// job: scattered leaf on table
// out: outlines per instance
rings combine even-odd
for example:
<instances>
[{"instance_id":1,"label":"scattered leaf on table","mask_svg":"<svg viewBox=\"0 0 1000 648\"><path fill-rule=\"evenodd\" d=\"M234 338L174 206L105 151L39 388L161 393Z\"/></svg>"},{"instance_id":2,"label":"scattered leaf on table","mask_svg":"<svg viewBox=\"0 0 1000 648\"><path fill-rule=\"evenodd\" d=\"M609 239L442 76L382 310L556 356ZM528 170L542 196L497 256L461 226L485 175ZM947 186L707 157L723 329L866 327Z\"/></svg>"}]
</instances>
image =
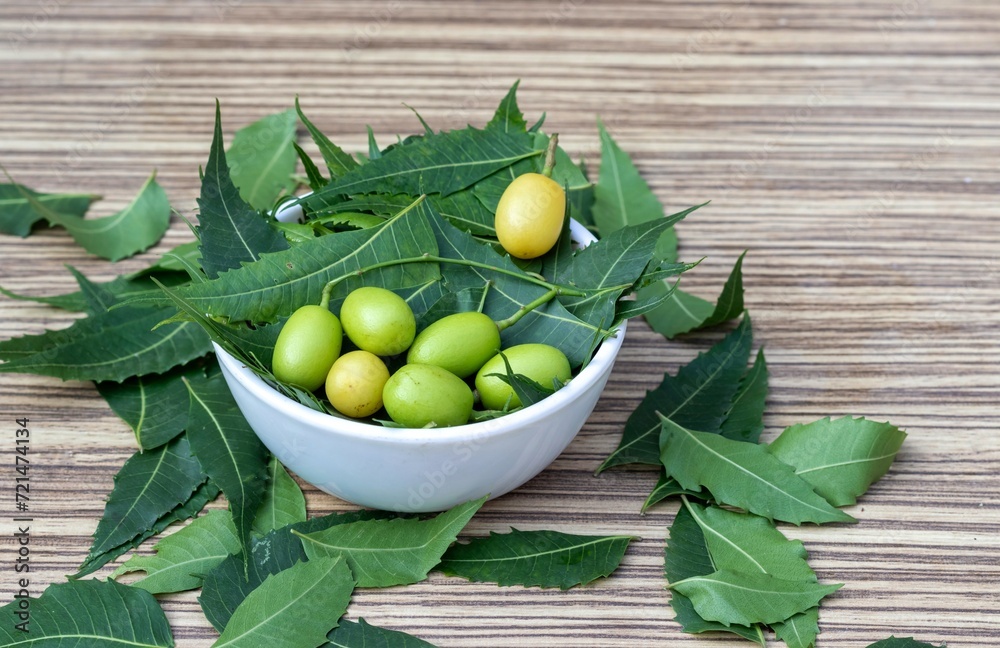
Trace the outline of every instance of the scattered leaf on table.
<instances>
[{"instance_id":1,"label":"scattered leaf on table","mask_svg":"<svg viewBox=\"0 0 1000 648\"><path fill-rule=\"evenodd\" d=\"M7 360L0 368L0 372L29 373L56 377L66 380L121 381L133 376L164 372L211 352L210 338L196 323L184 322L153 328L176 312L172 306L152 308L127 305L77 320L67 328L0 342L0 359Z\"/></svg>"},{"instance_id":2,"label":"scattered leaf on table","mask_svg":"<svg viewBox=\"0 0 1000 648\"><path fill-rule=\"evenodd\" d=\"M514 529L505 534L491 533L489 537L474 539L466 544L455 544L445 554L437 568L445 574L479 582L495 582L503 587L513 585L567 588L608 576L617 568L631 540L632 536L593 536L575 535L546 530L524 532Z\"/></svg>"},{"instance_id":3,"label":"scattered leaf on table","mask_svg":"<svg viewBox=\"0 0 1000 648\"><path fill-rule=\"evenodd\" d=\"M208 161L205 168L198 204L200 208L197 232L200 239L201 265L209 278L214 278L221 272L239 267L243 263L257 260L262 253L276 252L290 247L281 233L272 227L265 217L244 201L231 178L223 143L220 108L217 101L214 136Z\"/></svg>"},{"instance_id":4,"label":"scattered leaf on table","mask_svg":"<svg viewBox=\"0 0 1000 648\"><path fill-rule=\"evenodd\" d=\"M819 631L819 606L814 606L781 622L772 623L771 627L777 638L783 641L788 648L814 648Z\"/></svg>"},{"instance_id":5,"label":"scattered leaf on table","mask_svg":"<svg viewBox=\"0 0 1000 648\"><path fill-rule=\"evenodd\" d=\"M757 443L764 428L763 417L768 390L769 375L763 349L759 349L753 365L740 379L739 387L733 398L730 408L720 429L720 434L726 438L753 443Z\"/></svg>"},{"instance_id":6,"label":"scattered leaf on table","mask_svg":"<svg viewBox=\"0 0 1000 648\"><path fill-rule=\"evenodd\" d=\"M854 522L854 518L832 506L812 489L808 483L794 473L792 468L776 459L764 446L731 440L716 434L693 431L663 417L662 421L661 458L668 475L677 480L682 487L695 491L704 486L718 502L742 508L769 519L777 519L799 525L803 523Z\"/></svg>"},{"instance_id":7,"label":"scattered leaf on table","mask_svg":"<svg viewBox=\"0 0 1000 648\"><path fill-rule=\"evenodd\" d=\"M670 298L664 305L645 315L647 321L653 329L668 338L699 329L717 325L739 316L744 309L744 292L742 276L742 264L745 251L738 259L725 284L723 290L715 304L678 289L674 291Z\"/></svg>"},{"instance_id":8,"label":"scattered leaf on table","mask_svg":"<svg viewBox=\"0 0 1000 648\"><path fill-rule=\"evenodd\" d=\"M191 449L212 481L218 485L228 500L240 546L246 549L250 546L249 538L254 519L264 497L265 481L268 457L267 450L246 421L220 373L208 378L197 376L185 379L190 396L187 436Z\"/></svg>"},{"instance_id":9,"label":"scattered leaf on table","mask_svg":"<svg viewBox=\"0 0 1000 648\"><path fill-rule=\"evenodd\" d=\"M7 183L0 183L0 232L23 237L29 236L34 225L39 221L46 219L46 211L56 212L70 216L75 216L82 219L93 202L101 197L88 194L64 193L41 193L24 186ZM40 211L35 208L36 202L44 206L45 210ZM29 200L24 194L29 194L33 200Z\"/></svg>"},{"instance_id":10,"label":"scattered leaf on table","mask_svg":"<svg viewBox=\"0 0 1000 648\"><path fill-rule=\"evenodd\" d=\"M688 495L699 498L705 498L705 492L694 491L683 488L672 478L667 476L665 470L661 468L657 481L652 490L643 504L640 513L643 514L654 505L669 497L677 495Z\"/></svg>"},{"instance_id":11,"label":"scattered leaf on table","mask_svg":"<svg viewBox=\"0 0 1000 648\"><path fill-rule=\"evenodd\" d=\"M665 550L664 572L668 583L681 581L690 577L707 575L715 571L715 567L709 554L703 533L687 507L681 507L674 519L669 531L669 537ZM697 614L691 599L676 591L671 592L671 606L675 612L675 619L685 632L696 634L713 631L731 632L765 647L766 642L761 625L747 625L731 624L727 626L714 621L707 621Z\"/></svg>"},{"instance_id":12,"label":"scattered leaf on table","mask_svg":"<svg viewBox=\"0 0 1000 648\"><path fill-rule=\"evenodd\" d=\"M189 405L188 391L183 382L183 378L203 373L204 369L196 364L175 368L163 374L132 377L120 383L112 382L97 383L98 392L105 398L112 410L132 428L140 448L150 450L172 440L186 428Z\"/></svg>"},{"instance_id":13,"label":"scattered leaf on table","mask_svg":"<svg viewBox=\"0 0 1000 648\"><path fill-rule=\"evenodd\" d=\"M854 505L858 497L887 472L907 435L891 424L849 417L832 420L828 417L806 424L797 424L785 429L767 448L779 460L793 467L797 474L811 484L813 488L835 506Z\"/></svg>"},{"instance_id":14,"label":"scattered leaf on table","mask_svg":"<svg viewBox=\"0 0 1000 648\"><path fill-rule=\"evenodd\" d=\"M383 587L408 584L424 580L428 572L440 562L442 555L487 498L483 497L457 506L430 519L404 518L362 521L337 525L318 532L299 534L310 561L322 556L344 556L356 578L358 587Z\"/></svg>"},{"instance_id":15,"label":"scattered leaf on table","mask_svg":"<svg viewBox=\"0 0 1000 648\"><path fill-rule=\"evenodd\" d=\"M229 511L212 510L205 515L197 518L181 529L159 541L153 548L157 554L151 556L133 555L111 575L114 579L123 574L140 571L145 572L146 576L131 584L154 594L180 592L202 587L203 575L223 561L228 556L241 550Z\"/></svg>"},{"instance_id":16,"label":"scattered leaf on table","mask_svg":"<svg viewBox=\"0 0 1000 648\"><path fill-rule=\"evenodd\" d=\"M277 457L272 456L267 470L268 480L263 502L257 512L253 525L253 531L261 535L293 523L305 521L307 516L305 498L300 488L296 482L288 473Z\"/></svg>"},{"instance_id":17,"label":"scattered leaf on table","mask_svg":"<svg viewBox=\"0 0 1000 648\"><path fill-rule=\"evenodd\" d=\"M888 638L871 644L866 648L946 648L945 645L937 646L927 643L915 640L914 638L897 638L893 635Z\"/></svg>"},{"instance_id":18,"label":"scattered leaf on table","mask_svg":"<svg viewBox=\"0 0 1000 648\"><path fill-rule=\"evenodd\" d=\"M161 518L186 502L206 478L199 462L192 454L187 438L182 436L156 450L137 453L127 460L114 479L114 486L109 497L102 517L97 526L88 559L104 553L142 534Z\"/></svg>"},{"instance_id":19,"label":"scattered leaf on table","mask_svg":"<svg viewBox=\"0 0 1000 648\"><path fill-rule=\"evenodd\" d=\"M401 632L370 625L363 618L359 618L357 623L344 619L340 621L339 626L327 634L327 643L322 644L319 648L435 648L432 644L411 635Z\"/></svg>"},{"instance_id":20,"label":"scattered leaf on table","mask_svg":"<svg viewBox=\"0 0 1000 648\"><path fill-rule=\"evenodd\" d=\"M364 520L392 517L391 514L379 511L360 510L317 517L272 531L261 537L253 537L246 568L242 555L231 554L205 576L199 603L209 622L220 632L224 629L233 613L243 600L269 576L289 568L298 562L308 560L301 541L291 530L295 529L303 533L316 532L334 525Z\"/></svg>"},{"instance_id":21,"label":"scattered leaf on table","mask_svg":"<svg viewBox=\"0 0 1000 648\"><path fill-rule=\"evenodd\" d=\"M769 624L781 621L816 606L822 598L838 590L842 585L824 585L808 580L791 580L778 578L765 573L738 573L725 570L720 570L704 576L694 576L670 584L670 588L680 592L691 600L697 613L706 620L729 624L751 625L757 623Z\"/></svg>"},{"instance_id":22,"label":"scattered leaf on table","mask_svg":"<svg viewBox=\"0 0 1000 648\"><path fill-rule=\"evenodd\" d=\"M323 644L329 631L335 627L348 606L354 587L353 576L342 557L319 557L305 562L300 562L285 570L270 576L241 603L232 616L213 648L261 648L298 648Z\"/></svg>"},{"instance_id":23,"label":"scattered leaf on table","mask_svg":"<svg viewBox=\"0 0 1000 648\"><path fill-rule=\"evenodd\" d=\"M101 218L84 219L74 214L64 214L46 207L44 212L51 223L64 227L78 244L91 253L112 261L117 261L145 250L161 239L169 225L171 209L165 192L156 181L154 172L146 181L136 196L126 208L115 214Z\"/></svg>"},{"instance_id":24,"label":"scattered leaf on table","mask_svg":"<svg viewBox=\"0 0 1000 648\"><path fill-rule=\"evenodd\" d=\"M243 200L256 210L269 210L281 195L287 195L297 184L292 177L296 169L297 155L293 146L296 136L297 117L294 110L290 109L279 113L269 115L236 131L226 156L232 182L238 189Z\"/></svg>"},{"instance_id":25,"label":"scattered leaf on table","mask_svg":"<svg viewBox=\"0 0 1000 648\"><path fill-rule=\"evenodd\" d=\"M631 463L660 464L660 445L661 423L657 413L689 428L707 432L719 432L746 367L752 342L752 327L750 319L747 315L737 328L709 350L678 370L676 376L667 375L656 389L648 392L641 403L629 417L618 447L599 467L598 472L620 465Z\"/></svg>"},{"instance_id":26,"label":"scattered leaf on table","mask_svg":"<svg viewBox=\"0 0 1000 648\"><path fill-rule=\"evenodd\" d=\"M168 648L174 646L170 627L161 607L152 595L143 590L122 585L113 581L83 580L49 585L40 597L30 599L30 620L25 621L24 632L16 626L19 601L15 600L0 609L0 615L6 620L0 627L0 644L7 646L77 646L89 648L106 648L126 646L141 648Z\"/></svg>"},{"instance_id":27,"label":"scattered leaf on table","mask_svg":"<svg viewBox=\"0 0 1000 648\"><path fill-rule=\"evenodd\" d=\"M219 488L209 481L205 481L195 490L187 501L159 518L153 525L142 533L127 541L98 554L89 555L81 565L77 573L67 577L71 579L81 578L95 571L104 565L142 544L146 540L162 532L173 523L183 521L197 515L205 506L209 502L215 499L220 493Z\"/></svg>"}]
</instances>

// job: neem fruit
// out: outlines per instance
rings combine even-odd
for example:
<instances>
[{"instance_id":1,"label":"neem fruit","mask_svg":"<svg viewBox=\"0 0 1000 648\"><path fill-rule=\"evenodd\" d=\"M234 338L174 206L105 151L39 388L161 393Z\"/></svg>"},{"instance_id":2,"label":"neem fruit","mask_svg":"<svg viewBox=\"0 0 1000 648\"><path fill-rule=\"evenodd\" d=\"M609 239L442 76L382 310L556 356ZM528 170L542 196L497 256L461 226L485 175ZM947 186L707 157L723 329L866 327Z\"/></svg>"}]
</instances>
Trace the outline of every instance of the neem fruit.
<instances>
[{"instance_id":1,"label":"neem fruit","mask_svg":"<svg viewBox=\"0 0 1000 648\"><path fill-rule=\"evenodd\" d=\"M283 325L275 344L272 362L272 372L278 380L312 391L320 387L324 382L331 367L341 352L343 331L338 317L324 307L316 305L306 305L296 310Z\"/></svg>"}]
</instances>

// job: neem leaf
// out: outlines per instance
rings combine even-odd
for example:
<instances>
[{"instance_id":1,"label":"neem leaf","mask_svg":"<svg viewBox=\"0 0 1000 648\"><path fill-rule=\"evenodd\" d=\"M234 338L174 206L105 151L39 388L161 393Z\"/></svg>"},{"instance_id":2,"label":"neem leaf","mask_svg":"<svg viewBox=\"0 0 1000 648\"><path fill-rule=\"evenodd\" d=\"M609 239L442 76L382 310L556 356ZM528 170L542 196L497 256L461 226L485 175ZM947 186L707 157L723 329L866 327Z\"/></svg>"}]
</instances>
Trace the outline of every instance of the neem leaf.
<instances>
[{"instance_id":1,"label":"neem leaf","mask_svg":"<svg viewBox=\"0 0 1000 648\"><path fill-rule=\"evenodd\" d=\"M663 381L656 389L649 392L627 421L619 446L599 467L598 472L614 466L630 463L660 464L660 442L661 424L657 412L686 427L707 432L718 432L725 418L746 366L752 342L752 328L750 319L747 315L741 324L724 339L686 365L680 368L676 376L665 375Z\"/></svg>"},{"instance_id":2,"label":"neem leaf","mask_svg":"<svg viewBox=\"0 0 1000 648\"><path fill-rule=\"evenodd\" d=\"M120 381L133 376L163 372L207 354L211 349L209 337L198 325L188 322L155 327L175 312L173 307L148 308L128 305L76 320L70 327L36 336L31 336L0 342L0 359L9 360L0 366L0 372L30 373L57 377L66 380Z\"/></svg>"},{"instance_id":3,"label":"neem leaf","mask_svg":"<svg viewBox=\"0 0 1000 648\"><path fill-rule=\"evenodd\" d=\"M700 498L704 497L704 493L689 490L682 487L672 478L667 476L665 470L661 469L658 480L650 494L643 504L640 513L643 514L650 508L661 501L669 497L676 495L689 495Z\"/></svg>"},{"instance_id":4,"label":"neem leaf","mask_svg":"<svg viewBox=\"0 0 1000 648\"><path fill-rule=\"evenodd\" d=\"M532 138L524 133L506 132L498 128L477 129L468 127L464 129L426 135L405 146L391 148L378 157L334 180L321 191L305 199L306 204L317 210L340 196L374 192L416 195L438 193L446 196L466 188L483 178L518 161L542 153L532 147Z\"/></svg>"},{"instance_id":5,"label":"neem leaf","mask_svg":"<svg viewBox=\"0 0 1000 648\"><path fill-rule=\"evenodd\" d=\"M268 476L268 482L263 501L254 520L253 530L262 535L272 530L280 528L290 524L306 520L306 505L304 495L295 480L291 478L283 466L277 458L272 456L267 470Z\"/></svg>"},{"instance_id":6,"label":"neem leaf","mask_svg":"<svg viewBox=\"0 0 1000 648\"><path fill-rule=\"evenodd\" d=\"M592 207L592 217L599 231L605 236L623 227L661 218L665 215L663 206L641 176L629 157L608 134L602 122L598 119L598 128L601 141L602 156L598 181L594 187L594 203ZM666 230L661 235L661 242L657 249L660 260L670 263L677 261L677 240L673 230Z\"/></svg>"},{"instance_id":7,"label":"neem leaf","mask_svg":"<svg viewBox=\"0 0 1000 648\"><path fill-rule=\"evenodd\" d=\"M772 623L771 626L777 638L785 642L788 648L813 648L819 631L818 619L819 615L819 606L814 606L781 622Z\"/></svg>"},{"instance_id":8,"label":"neem leaf","mask_svg":"<svg viewBox=\"0 0 1000 648\"><path fill-rule=\"evenodd\" d=\"M101 197L95 195L68 193L49 194L37 192L27 187L10 183L0 183L0 232L25 237L29 235L34 224L45 219L47 211L83 218L92 203ZM40 211L35 208L36 203L43 205L45 210ZM34 200L29 200L28 195Z\"/></svg>"},{"instance_id":9,"label":"neem leaf","mask_svg":"<svg viewBox=\"0 0 1000 648\"><path fill-rule=\"evenodd\" d=\"M411 635L401 632L370 625L363 618L359 618L357 623L344 619L340 621L339 626L327 634L327 643L322 644L319 648L435 648L432 644Z\"/></svg>"},{"instance_id":10,"label":"neem leaf","mask_svg":"<svg viewBox=\"0 0 1000 648\"><path fill-rule=\"evenodd\" d=\"M823 585L807 580L786 580L762 573L738 573L725 570L720 570L704 576L694 576L678 582L671 583L670 587L691 599L695 609L702 618L727 625L733 623L743 625L776 623L816 606L821 599L839 589L842 585Z\"/></svg>"},{"instance_id":11,"label":"neem leaf","mask_svg":"<svg viewBox=\"0 0 1000 648\"><path fill-rule=\"evenodd\" d=\"M298 562L308 560L301 541L291 530L295 529L303 533L312 533L335 525L362 520L387 518L392 515L381 511L358 510L344 513L336 513L299 522L268 533L262 537L252 537L249 558L245 563L242 554L229 556L205 576L199 602L206 617L215 628L221 632L240 603L269 576L289 568Z\"/></svg>"},{"instance_id":12,"label":"neem leaf","mask_svg":"<svg viewBox=\"0 0 1000 648\"><path fill-rule=\"evenodd\" d=\"M0 644L7 646L85 646L89 648L119 647L125 645L141 648L168 648L174 646L170 627L162 609L152 595L145 591L119 584L113 581L85 580L49 585L39 598L30 599L30 619L24 619L23 629L17 623L20 599L16 599L0 609L0 616L10 621L0 625Z\"/></svg>"},{"instance_id":13,"label":"neem leaf","mask_svg":"<svg viewBox=\"0 0 1000 648\"><path fill-rule=\"evenodd\" d=\"M63 214L45 206L43 211L50 222L65 227L75 241L89 252L103 258L115 261L131 256L148 248L159 241L169 226L170 204L165 192L155 180L155 172L147 180L131 203L124 210L109 216L85 220L73 214Z\"/></svg>"},{"instance_id":14,"label":"neem leaf","mask_svg":"<svg viewBox=\"0 0 1000 648\"><path fill-rule=\"evenodd\" d=\"M779 461L763 446L731 440L716 434L698 432L681 426L667 418L662 418L661 459L668 475L677 480L682 487L696 491L705 486L718 502L742 508L770 519L777 519L799 525L805 522L823 523L830 522L855 522L854 518L833 507L822 497L812 490L809 484L795 474L790 466Z\"/></svg>"},{"instance_id":15,"label":"neem leaf","mask_svg":"<svg viewBox=\"0 0 1000 648\"><path fill-rule=\"evenodd\" d=\"M488 129L495 129L506 133L511 132L526 132L527 125L524 117L518 106L516 98L516 92L520 82L518 79L512 86L499 105L493 117L486 127Z\"/></svg>"},{"instance_id":16,"label":"neem leaf","mask_svg":"<svg viewBox=\"0 0 1000 648\"><path fill-rule=\"evenodd\" d=\"M296 135L296 112L292 109L266 116L255 122L236 131L226 155L232 181L239 190L241 197L253 208L259 210L270 209L277 198L291 191L297 185L292 176L295 172L297 156L293 146Z\"/></svg>"},{"instance_id":17,"label":"neem leaf","mask_svg":"<svg viewBox=\"0 0 1000 648\"><path fill-rule=\"evenodd\" d=\"M442 555L487 498L483 497L457 506L428 520L409 518L362 521L338 525L313 533L299 533L310 562L322 556L344 556L355 575L358 587L382 587L415 583L425 579L428 572L440 562Z\"/></svg>"},{"instance_id":18,"label":"neem leaf","mask_svg":"<svg viewBox=\"0 0 1000 648\"><path fill-rule=\"evenodd\" d=\"M333 179L338 178L358 166L357 162L349 155L329 140L305 115L301 109L298 98L296 96L295 107L299 118L309 131L321 154Z\"/></svg>"},{"instance_id":19,"label":"neem leaf","mask_svg":"<svg viewBox=\"0 0 1000 648\"><path fill-rule=\"evenodd\" d=\"M343 278L331 306L335 311L348 292L362 285L375 285L391 289L412 287L440 277L437 264L427 262L397 263L400 259L420 259L426 254L436 254L437 248L426 214L429 207L422 202L378 227L334 233L299 244L292 250L265 255L258 261L220 275L217 279L176 289L176 293L200 312L227 316L233 320L268 322L282 315L289 315L303 304L318 303L324 287L329 281Z\"/></svg>"},{"instance_id":20,"label":"neem leaf","mask_svg":"<svg viewBox=\"0 0 1000 648\"><path fill-rule=\"evenodd\" d=\"M89 555L82 564L77 573L67 577L71 579L80 578L94 572L105 564L115 559L140 545L149 538L159 534L175 522L182 521L195 516L202 510L207 503L215 499L220 492L217 486L206 480L192 494L186 502L162 516L149 528L133 538L125 542L98 554Z\"/></svg>"},{"instance_id":21,"label":"neem leaf","mask_svg":"<svg viewBox=\"0 0 1000 648\"><path fill-rule=\"evenodd\" d=\"M913 638L898 638L891 636L887 639L881 640L871 644L866 648L947 648L943 643L940 647L928 643L917 641Z\"/></svg>"},{"instance_id":22,"label":"neem leaf","mask_svg":"<svg viewBox=\"0 0 1000 648\"><path fill-rule=\"evenodd\" d=\"M190 365L176 368L164 374L132 377L120 383L102 382L97 384L98 391L105 398L112 410L132 428L140 448L147 450L158 447L179 435L186 428L189 405L189 396L182 379L205 371L201 366Z\"/></svg>"},{"instance_id":23,"label":"neem leaf","mask_svg":"<svg viewBox=\"0 0 1000 648\"><path fill-rule=\"evenodd\" d=\"M110 494L102 517L97 526L87 560L104 553L142 534L164 516L187 501L206 478L199 461L191 454L191 447L186 437L182 436L154 451L136 453L124 464L114 479L114 486Z\"/></svg>"},{"instance_id":24,"label":"neem leaf","mask_svg":"<svg viewBox=\"0 0 1000 648\"><path fill-rule=\"evenodd\" d=\"M354 588L354 582L350 570L341 557L320 557L305 562L300 562L286 570L270 576L241 603L213 647L254 648L300 648L304 646L319 646L325 641L327 633L334 627L347 608Z\"/></svg>"},{"instance_id":25,"label":"neem leaf","mask_svg":"<svg viewBox=\"0 0 1000 648\"><path fill-rule=\"evenodd\" d=\"M563 590L610 575L618 566L632 538L628 536L588 536L567 534L548 530L523 532L512 528L509 534L500 534L492 532L488 538L473 539L468 544L455 544L445 554L437 568L448 575L461 577L478 582L495 582L501 586L521 585L526 586L557 587Z\"/></svg>"},{"instance_id":26,"label":"neem leaf","mask_svg":"<svg viewBox=\"0 0 1000 648\"><path fill-rule=\"evenodd\" d=\"M214 136L202 183L200 196L198 202L200 208L198 234L200 239L201 265L209 278L214 278L222 271L239 267L243 263L257 260L262 253L275 252L290 247L281 233L270 226L266 218L244 201L231 178L223 143L220 108L217 101Z\"/></svg>"},{"instance_id":27,"label":"neem leaf","mask_svg":"<svg viewBox=\"0 0 1000 648\"><path fill-rule=\"evenodd\" d=\"M210 378L195 376L184 380L190 395L190 405L187 434L192 450L213 482L219 486L229 502L229 507L241 546L248 549L251 528L256 514L264 498L265 478L268 456L267 450L253 431L240 411L222 375L216 374Z\"/></svg>"},{"instance_id":28,"label":"neem leaf","mask_svg":"<svg viewBox=\"0 0 1000 648\"><path fill-rule=\"evenodd\" d=\"M146 572L147 576L131 584L153 594L179 592L198 588L202 586L203 575L223 561L227 556L240 550L231 515L226 511L213 510L193 521L187 526L164 538L152 548L157 552L152 556L134 555L111 574L113 579L123 574L139 571Z\"/></svg>"},{"instance_id":29,"label":"neem leaf","mask_svg":"<svg viewBox=\"0 0 1000 648\"><path fill-rule=\"evenodd\" d=\"M680 334L716 325L739 316L744 309L744 293L742 277L742 264L746 251L738 259L731 272L716 303L711 302L677 289L666 303L645 315L647 321L653 329L668 338L672 338Z\"/></svg>"},{"instance_id":30,"label":"neem leaf","mask_svg":"<svg viewBox=\"0 0 1000 648\"><path fill-rule=\"evenodd\" d=\"M690 577L706 575L716 570L709 553L703 533L687 507L680 508L669 530L669 538L665 551L664 573L668 582L679 582ZM732 632L765 647L766 643L762 628L756 624L751 626L735 624L726 625L713 621L707 621L697 613L691 600L676 590L671 593L671 605L676 614L675 619L686 632L695 634L712 631Z\"/></svg>"},{"instance_id":31,"label":"neem leaf","mask_svg":"<svg viewBox=\"0 0 1000 648\"><path fill-rule=\"evenodd\" d=\"M740 379L739 387L733 398L732 403L720 430L720 435L734 440L757 443L763 430L763 415L768 389L768 380L769 376L763 349L759 349L753 365Z\"/></svg>"},{"instance_id":32,"label":"neem leaf","mask_svg":"<svg viewBox=\"0 0 1000 648\"><path fill-rule=\"evenodd\" d=\"M907 434L888 423L881 423L860 418L844 417L833 421L828 417L808 424L797 424L785 429L769 446L770 453L781 461L793 467L795 472L835 506L854 505L858 497L887 472Z\"/></svg>"}]
</instances>

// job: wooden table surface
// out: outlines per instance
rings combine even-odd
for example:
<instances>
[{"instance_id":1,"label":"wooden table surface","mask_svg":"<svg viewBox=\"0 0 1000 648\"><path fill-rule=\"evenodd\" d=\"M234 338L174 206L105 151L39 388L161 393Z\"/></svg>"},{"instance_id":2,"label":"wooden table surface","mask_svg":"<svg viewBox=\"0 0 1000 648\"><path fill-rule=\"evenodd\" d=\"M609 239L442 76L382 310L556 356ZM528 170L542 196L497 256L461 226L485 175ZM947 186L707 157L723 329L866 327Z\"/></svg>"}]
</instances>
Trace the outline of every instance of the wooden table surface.
<instances>
[{"instance_id":1,"label":"wooden table surface","mask_svg":"<svg viewBox=\"0 0 1000 648\"><path fill-rule=\"evenodd\" d=\"M822 604L820 648L857 647L894 634L957 647L1000 646L1000 422L1000 5L992 0L704 2L521 1L491 2L253 2L246 0L111 2L37 1L0 4L0 161L18 180L40 190L103 194L95 216L122 208L154 168L177 210L191 216L211 136L214 97L221 100L227 135L256 118L289 107L297 93L312 119L346 150L362 151L366 123L384 138L419 129L406 101L438 129L484 123L513 80L521 78L520 105L530 119L547 110L547 127L573 155L599 161L595 116L600 115L670 211L711 199L713 203L679 226L682 259L708 258L686 281L687 290L712 298L744 248L747 302L772 373L765 440L791 423L849 414L890 421L910 434L889 474L849 511L859 524L781 528L804 541L821 581L847 584ZM672 620L662 573L664 539L677 505L637 514L656 473L624 469L591 476L645 391L720 337L718 329L670 343L636 323L598 408L573 444L551 467L519 490L487 504L468 529L474 535L509 528L640 535L614 577L566 592L479 585L435 575L417 586L356 592L348 615L416 634L441 646L741 646L743 641L683 634ZM73 572L84 557L116 470L135 449L131 434L88 383L0 373L0 447L12 457L14 417L29 416L35 433L33 593ZM193 237L176 216L165 239L149 253L113 265L84 253L62 230L43 230L26 239L0 235L0 284L15 291L49 295L73 289L66 263L101 281L146 265L156 254ZM0 339L67 325L74 315L1 297ZM205 647L215 639L192 593L161 597L180 647ZM0 516L0 603L13 596L13 521ZM307 487L311 515L354 507ZM0 473L1 509L13 508L13 468Z\"/></svg>"}]
</instances>

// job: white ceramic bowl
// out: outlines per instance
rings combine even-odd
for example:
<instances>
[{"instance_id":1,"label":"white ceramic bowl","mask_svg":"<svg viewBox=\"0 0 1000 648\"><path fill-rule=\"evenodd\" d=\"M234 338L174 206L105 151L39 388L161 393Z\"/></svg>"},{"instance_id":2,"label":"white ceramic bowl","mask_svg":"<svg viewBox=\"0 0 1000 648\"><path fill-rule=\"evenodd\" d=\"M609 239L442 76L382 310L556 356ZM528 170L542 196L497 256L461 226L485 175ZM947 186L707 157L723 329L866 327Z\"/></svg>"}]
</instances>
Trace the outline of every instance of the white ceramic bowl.
<instances>
[{"instance_id":1,"label":"white ceramic bowl","mask_svg":"<svg viewBox=\"0 0 1000 648\"><path fill-rule=\"evenodd\" d=\"M347 420L317 412L278 393L237 360L216 345L216 351L224 376L244 416L261 440L284 465L321 490L358 505L390 511L411 512L439 511L488 494L496 498L523 484L547 467L572 441L593 410L608 379L623 341L626 326L622 323L615 337L603 341L590 363L562 389L538 403L493 420L440 429L398 429ZM574 222L570 224L574 240L585 245L595 240L585 228Z\"/></svg>"}]
</instances>

